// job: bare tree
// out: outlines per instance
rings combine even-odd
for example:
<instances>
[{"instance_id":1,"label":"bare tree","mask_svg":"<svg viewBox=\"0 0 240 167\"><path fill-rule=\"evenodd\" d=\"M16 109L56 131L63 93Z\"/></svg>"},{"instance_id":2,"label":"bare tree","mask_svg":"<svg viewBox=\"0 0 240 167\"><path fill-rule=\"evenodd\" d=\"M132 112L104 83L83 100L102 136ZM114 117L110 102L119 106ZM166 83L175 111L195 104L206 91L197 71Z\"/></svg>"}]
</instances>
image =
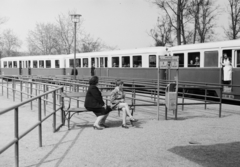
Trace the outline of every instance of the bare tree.
<instances>
[{"instance_id":1,"label":"bare tree","mask_svg":"<svg viewBox=\"0 0 240 167\"><path fill-rule=\"evenodd\" d=\"M161 9L165 12L168 17L170 25L175 29L177 39L177 43L178 45L185 44L188 42L187 39L187 34L188 34L186 29L187 25L186 25L190 20L189 16L188 15L188 1L190 0L155 0L154 3Z\"/></svg>"},{"instance_id":2,"label":"bare tree","mask_svg":"<svg viewBox=\"0 0 240 167\"><path fill-rule=\"evenodd\" d=\"M101 40L102 39L96 38L98 39L94 39L93 36L92 38L90 34L86 34L83 39L82 39L80 44L81 46L80 45L81 49L81 52L90 52L99 51L103 49L104 45Z\"/></svg>"},{"instance_id":3,"label":"bare tree","mask_svg":"<svg viewBox=\"0 0 240 167\"><path fill-rule=\"evenodd\" d=\"M167 44L172 45L173 45L173 42L171 37L172 31L172 27L170 23L169 19L165 14L165 17L162 17L161 21L158 16L158 19L157 24L153 29L152 28L148 34L150 36L154 39L155 43L155 46L166 46Z\"/></svg>"},{"instance_id":4,"label":"bare tree","mask_svg":"<svg viewBox=\"0 0 240 167\"><path fill-rule=\"evenodd\" d=\"M229 20L231 20L229 25L227 29L223 29L225 30L225 34L228 39L238 39L240 36L239 37L240 27L240 0L228 0L229 6L227 7L227 11L229 16Z\"/></svg>"},{"instance_id":5,"label":"bare tree","mask_svg":"<svg viewBox=\"0 0 240 167\"><path fill-rule=\"evenodd\" d=\"M66 16L62 14L58 15L57 22L57 31L58 41L58 45L62 50L61 52L66 54L70 54L71 53L73 49L74 39L74 24L71 20L70 16L70 12L69 11L68 16ZM81 19L79 23L77 23L77 35L76 33L77 38L77 42L78 44L81 39L81 32L83 32L79 29L81 29L82 22Z\"/></svg>"},{"instance_id":6,"label":"bare tree","mask_svg":"<svg viewBox=\"0 0 240 167\"><path fill-rule=\"evenodd\" d=\"M28 43L29 51L31 54L40 54L44 55L53 54L58 54L56 48L58 44L57 41L56 29L57 29L55 25L53 24L47 23L49 24L39 23L41 24L37 24L35 30L29 31L28 37L27 39Z\"/></svg>"},{"instance_id":7,"label":"bare tree","mask_svg":"<svg viewBox=\"0 0 240 167\"><path fill-rule=\"evenodd\" d=\"M12 30L8 29L7 29L3 31L2 38L2 50L5 50L6 54L7 52L7 56L13 55L11 54L16 51L17 51L17 50L21 45L22 43L20 39L14 34Z\"/></svg>"},{"instance_id":8,"label":"bare tree","mask_svg":"<svg viewBox=\"0 0 240 167\"><path fill-rule=\"evenodd\" d=\"M211 40L214 34L215 20L217 15L217 11L219 7L214 5L214 1L212 0L202 0L202 3L200 3L200 13L199 22L197 26L198 33L199 37L199 42L202 43L207 42L205 41Z\"/></svg>"}]
</instances>

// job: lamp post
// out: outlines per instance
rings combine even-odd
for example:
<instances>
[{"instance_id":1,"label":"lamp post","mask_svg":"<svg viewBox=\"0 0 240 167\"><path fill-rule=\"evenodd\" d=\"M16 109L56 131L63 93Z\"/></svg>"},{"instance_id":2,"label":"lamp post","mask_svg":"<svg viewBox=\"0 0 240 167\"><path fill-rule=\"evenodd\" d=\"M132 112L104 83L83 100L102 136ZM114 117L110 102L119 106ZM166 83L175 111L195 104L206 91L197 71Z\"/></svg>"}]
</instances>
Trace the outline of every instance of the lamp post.
<instances>
[{"instance_id":1,"label":"lamp post","mask_svg":"<svg viewBox=\"0 0 240 167\"><path fill-rule=\"evenodd\" d=\"M81 15L79 14L72 14L70 15L71 17L72 22L74 22L74 80L76 80L76 28L77 24L80 20Z\"/></svg>"}]
</instances>

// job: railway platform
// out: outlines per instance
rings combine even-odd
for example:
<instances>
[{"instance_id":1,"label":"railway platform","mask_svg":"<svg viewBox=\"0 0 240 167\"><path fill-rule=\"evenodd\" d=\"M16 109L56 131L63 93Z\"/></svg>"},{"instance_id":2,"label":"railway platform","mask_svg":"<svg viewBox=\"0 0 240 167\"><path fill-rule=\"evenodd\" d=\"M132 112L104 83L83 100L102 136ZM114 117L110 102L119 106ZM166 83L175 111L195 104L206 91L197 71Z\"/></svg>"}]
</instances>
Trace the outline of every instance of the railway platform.
<instances>
[{"instance_id":1,"label":"railway platform","mask_svg":"<svg viewBox=\"0 0 240 167\"><path fill-rule=\"evenodd\" d=\"M165 166L191 167L210 166L217 166L221 167L230 166L239 166L240 162L239 158L240 152L240 136L239 132L240 122L239 106L222 104L222 118L218 117L219 105L212 105L208 105L206 111L203 105L187 105L183 111L180 105L178 108L178 120L174 120L174 116L170 111L166 122L165 117L165 111L164 106L160 107L160 120L156 120L156 106L143 106L137 107L134 116L139 120L134 126L127 129L121 128L121 117L119 117L117 112L111 112L107 120L107 124L111 127L103 130L94 130L92 127L96 117L93 113L83 113L80 115L75 115L71 120L71 131L65 126L61 127L59 131L52 133L52 120L46 120L42 125L42 148L38 144L38 129L34 130L20 140L19 145L19 166L28 167L54 167L111 166L116 166L120 167L131 166L150 166L154 167ZM13 138L14 116L12 111L8 113L0 116L0 149ZM19 131L22 132L33 124L37 119L37 108L27 105L19 108ZM0 155L0 166L15 166L14 147L12 147ZM1 110L9 107L20 102L18 100L14 101L5 95L0 94ZM51 112L51 107L48 103L47 112ZM186 100L184 101L195 103L195 100ZM61 115L57 115L58 121Z\"/></svg>"}]
</instances>

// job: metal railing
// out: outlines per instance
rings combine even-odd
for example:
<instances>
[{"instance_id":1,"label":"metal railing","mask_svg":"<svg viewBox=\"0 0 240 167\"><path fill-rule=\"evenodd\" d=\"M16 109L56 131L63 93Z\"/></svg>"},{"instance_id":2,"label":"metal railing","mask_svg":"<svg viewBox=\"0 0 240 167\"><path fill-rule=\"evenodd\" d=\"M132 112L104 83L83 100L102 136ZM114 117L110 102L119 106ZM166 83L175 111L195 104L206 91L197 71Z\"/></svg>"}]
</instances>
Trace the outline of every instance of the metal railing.
<instances>
[{"instance_id":1,"label":"metal railing","mask_svg":"<svg viewBox=\"0 0 240 167\"><path fill-rule=\"evenodd\" d=\"M57 100L58 92L64 92L63 87L54 88L50 91L46 91L40 95L33 97L32 91L30 91L30 95L27 91L27 93L23 92L23 88L21 83L24 82L30 83L30 90L32 90L33 89L31 85L32 83L28 81L24 81L16 79L12 79L12 87L9 87L8 81L6 86L4 86L3 79L9 80L8 79L10 78L7 78L1 77L2 81L2 95L3 93L3 88L7 88L7 96L9 96L9 92L8 89L11 89L13 93L13 100L15 100L15 96L17 91L19 92L21 97L21 101L23 100L22 98L22 94L24 94L30 97L31 98L20 103L0 111L0 116L9 112L14 111L14 138L7 144L2 148L0 150L0 154L1 154L13 145L14 145L15 162L15 166L18 167L19 165L19 140L21 139L34 129L38 127L39 148L40 147L42 147L42 123L46 120L52 116L53 116L53 132L56 132L60 127L64 125L64 120L63 105L62 107L63 102L63 98L60 98L60 104L57 104ZM33 101L37 101L38 115L38 121L28 129L22 133L20 135L19 132L19 108L24 105L30 103L31 103L31 110ZM52 104L53 111L51 113L46 116L46 112L45 111L45 116L43 119L42 116L42 100L44 103L47 102L53 103ZM60 111L61 119L61 123L57 128L56 121L56 114L59 110ZM17 90L15 86L16 82L20 82L20 91ZM52 96L52 101L46 99L46 97L51 94ZM44 106L46 107L46 103Z\"/></svg>"}]
</instances>

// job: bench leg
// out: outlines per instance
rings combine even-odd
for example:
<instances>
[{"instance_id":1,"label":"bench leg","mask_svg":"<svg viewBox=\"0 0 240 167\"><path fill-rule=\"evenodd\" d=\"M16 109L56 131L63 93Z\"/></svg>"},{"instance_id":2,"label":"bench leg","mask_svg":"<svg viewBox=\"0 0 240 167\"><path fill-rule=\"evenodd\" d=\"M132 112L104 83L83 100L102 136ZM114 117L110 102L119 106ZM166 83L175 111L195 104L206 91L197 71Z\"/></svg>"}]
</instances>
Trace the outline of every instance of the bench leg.
<instances>
[{"instance_id":1,"label":"bench leg","mask_svg":"<svg viewBox=\"0 0 240 167\"><path fill-rule=\"evenodd\" d=\"M68 119L67 117L68 121L68 130L70 130L70 112L68 112Z\"/></svg>"}]
</instances>

